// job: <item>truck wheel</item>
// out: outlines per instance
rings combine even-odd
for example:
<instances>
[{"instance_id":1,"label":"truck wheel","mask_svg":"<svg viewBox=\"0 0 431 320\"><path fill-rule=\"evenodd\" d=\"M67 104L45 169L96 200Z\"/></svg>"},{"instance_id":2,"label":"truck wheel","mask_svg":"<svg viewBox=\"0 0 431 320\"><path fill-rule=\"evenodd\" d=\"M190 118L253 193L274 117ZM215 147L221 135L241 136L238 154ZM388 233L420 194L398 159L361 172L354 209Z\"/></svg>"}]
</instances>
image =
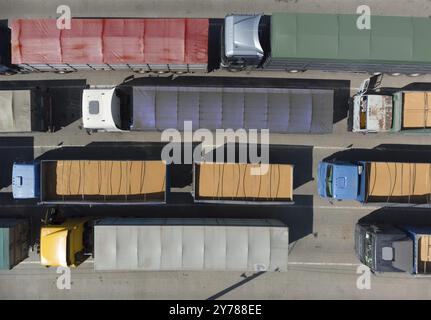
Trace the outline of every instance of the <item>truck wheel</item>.
<instances>
[{"instance_id":1,"label":"truck wheel","mask_svg":"<svg viewBox=\"0 0 431 320\"><path fill-rule=\"evenodd\" d=\"M229 66L228 71L234 73L243 71L245 68L246 67L240 67L236 68L234 67L230 67Z\"/></svg>"}]
</instances>

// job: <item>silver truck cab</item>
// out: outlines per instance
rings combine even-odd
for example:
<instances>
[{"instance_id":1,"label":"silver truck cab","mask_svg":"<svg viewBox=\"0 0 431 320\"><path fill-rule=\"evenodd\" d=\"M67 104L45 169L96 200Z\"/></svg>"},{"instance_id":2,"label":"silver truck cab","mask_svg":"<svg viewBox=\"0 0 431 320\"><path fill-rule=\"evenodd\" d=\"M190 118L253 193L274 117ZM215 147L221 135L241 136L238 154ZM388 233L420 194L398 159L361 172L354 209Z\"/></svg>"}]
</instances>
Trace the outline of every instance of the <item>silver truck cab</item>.
<instances>
[{"instance_id":1,"label":"silver truck cab","mask_svg":"<svg viewBox=\"0 0 431 320\"><path fill-rule=\"evenodd\" d=\"M247 67L258 67L262 62L264 58L264 52L259 35L259 26L263 16L261 15L229 15L225 17L222 35L222 42L221 67L229 69L243 69Z\"/></svg>"}]
</instances>

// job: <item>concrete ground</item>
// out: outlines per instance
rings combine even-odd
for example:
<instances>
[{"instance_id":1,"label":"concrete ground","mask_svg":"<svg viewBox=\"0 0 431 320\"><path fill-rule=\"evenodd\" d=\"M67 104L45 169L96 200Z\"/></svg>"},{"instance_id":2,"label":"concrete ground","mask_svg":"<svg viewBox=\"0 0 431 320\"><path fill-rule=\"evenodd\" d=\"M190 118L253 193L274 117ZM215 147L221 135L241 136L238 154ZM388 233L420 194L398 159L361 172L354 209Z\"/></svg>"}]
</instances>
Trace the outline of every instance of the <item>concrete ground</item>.
<instances>
[{"instance_id":1,"label":"concrete ground","mask_svg":"<svg viewBox=\"0 0 431 320\"><path fill-rule=\"evenodd\" d=\"M282 219L290 228L291 245L289 259L289 271L285 273L266 273L256 276L234 272L94 272L91 259L72 272L72 286L70 290L58 290L56 284L57 270L40 267L36 253L12 270L0 272L0 299L89 299L93 298L116 299L302 299L431 299L430 279L415 279L403 274L388 274L371 277L371 290L359 290L356 285L359 275L356 270L360 265L354 254L353 232L355 224L359 219L370 216L389 222L412 218L427 222L429 210L385 209L378 206L362 206L353 202L337 202L332 204L317 196L316 169L319 161L336 153L346 158L358 156L383 159L418 159L431 162L431 137L420 135L384 134L361 135L347 132L346 117L335 123L333 135L271 135L270 141L275 154L288 154L297 164L295 168L295 205L273 207L193 206L188 192L190 188L183 188L177 197L182 201L173 202L164 208L69 208L69 214L107 215L162 216L183 217L206 216L211 217L222 216L256 218L272 217ZM278 0L272 1L194 1L186 0L164 1L69 1L75 16L162 16L221 17L230 12L256 12L291 11L314 12L354 12L358 5L369 3L374 13L425 16L431 12L431 3L427 1L335 1ZM151 153L149 143L160 141L160 133L98 133L90 135L79 128L81 122L79 118L55 133L15 134L0 135L0 162L5 173L0 178L1 193L7 195L10 190L10 167L13 161L28 161L41 156L48 158L63 157L85 157L102 153L128 158ZM44 74L20 75L0 79L0 87L6 87L8 81L60 79L80 80L92 85L116 85L131 74L124 72L79 72L65 75ZM33 1L17 0L10 1L0 0L0 18L23 17L55 17L55 7L65 1L42 1L36 6ZM252 72L234 75L241 76L347 80L352 94L367 75L362 74L311 72L293 75L282 72ZM41 211L19 202L8 203L0 208L1 214L7 216L41 215ZM431 76L411 77L396 77L386 76L383 86L401 87L412 82L431 82ZM207 76L212 77L233 75L219 70Z\"/></svg>"}]
</instances>

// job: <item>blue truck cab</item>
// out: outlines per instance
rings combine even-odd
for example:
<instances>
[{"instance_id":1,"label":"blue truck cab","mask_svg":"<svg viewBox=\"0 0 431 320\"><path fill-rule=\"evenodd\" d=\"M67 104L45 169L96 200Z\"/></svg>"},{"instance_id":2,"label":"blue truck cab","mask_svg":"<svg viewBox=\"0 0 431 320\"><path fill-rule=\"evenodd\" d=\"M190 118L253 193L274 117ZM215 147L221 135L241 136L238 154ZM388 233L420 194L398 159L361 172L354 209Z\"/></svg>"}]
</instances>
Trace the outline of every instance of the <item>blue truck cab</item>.
<instances>
[{"instance_id":1,"label":"blue truck cab","mask_svg":"<svg viewBox=\"0 0 431 320\"><path fill-rule=\"evenodd\" d=\"M40 168L39 164L35 162L36 163L14 163L12 171L12 191L14 199L32 199L39 198L40 192L40 184L39 180L40 174Z\"/></svg>"},{"instance_id":2,"label":"blue truck cab","mask_svg":"<svg viewBox=\"0 0 431 320\"><path fill-rule=\"evenodd\" d=\"M360 187L365 185L360 181L364 179L364 164L360 162L356 163L344 162L329 162L323 161L318 164L318 192L321 197L339 200L357 200L362 202L364 197L365 189Z\"/></svg>"}]
</instances>

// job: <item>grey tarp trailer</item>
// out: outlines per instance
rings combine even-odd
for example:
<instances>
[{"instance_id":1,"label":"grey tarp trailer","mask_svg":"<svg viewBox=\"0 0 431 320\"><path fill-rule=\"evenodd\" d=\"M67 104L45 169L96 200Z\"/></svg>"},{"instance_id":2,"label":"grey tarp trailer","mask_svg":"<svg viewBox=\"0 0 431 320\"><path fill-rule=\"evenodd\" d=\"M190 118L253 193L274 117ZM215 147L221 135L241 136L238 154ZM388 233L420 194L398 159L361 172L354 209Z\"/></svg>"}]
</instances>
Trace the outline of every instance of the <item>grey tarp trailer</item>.
<instances>
[{"instance_id":1,"label":"grey tarp trailer","mask_svg":"<svg viewBox=\"0 0 431 320\"><path fill-rule=\"evenodd\" d=\"M223 129L268 129L274 133L313 133L318 134L331 133L333 125L334 89L306 89L229 87L171 86L134 86L132 94L132 110L131 131L160 131L171 128L184 131L184 121L192 121L192 129L205 128L210 130Z\"/></svg>"},{"instance_id":2,"label":"grey tarp trailer","mask_svg":"<svg viewBox=\"0 0 431 320\"><path fill-rule=\"evenodd\" d=\"M31 121L32 117L31 110L31 102L32 97L31 90L0 90L0 132L31 132L32 128Z\"/></svg>"},{"instance_id":3,"label":"grey tarp trailer","mask_svg":"<svg viewBox=\"0 0 431 320\"><path fill-rule=\"evenodd\" d=\"M134 218L109 218L96 221L94 228L94 262L95 270L149 270L156 271L160 270L233 271L287 271L288 249L289 242L288 227L276 220L230 219L162 219Z\"/></svg>"}]
</instances>

